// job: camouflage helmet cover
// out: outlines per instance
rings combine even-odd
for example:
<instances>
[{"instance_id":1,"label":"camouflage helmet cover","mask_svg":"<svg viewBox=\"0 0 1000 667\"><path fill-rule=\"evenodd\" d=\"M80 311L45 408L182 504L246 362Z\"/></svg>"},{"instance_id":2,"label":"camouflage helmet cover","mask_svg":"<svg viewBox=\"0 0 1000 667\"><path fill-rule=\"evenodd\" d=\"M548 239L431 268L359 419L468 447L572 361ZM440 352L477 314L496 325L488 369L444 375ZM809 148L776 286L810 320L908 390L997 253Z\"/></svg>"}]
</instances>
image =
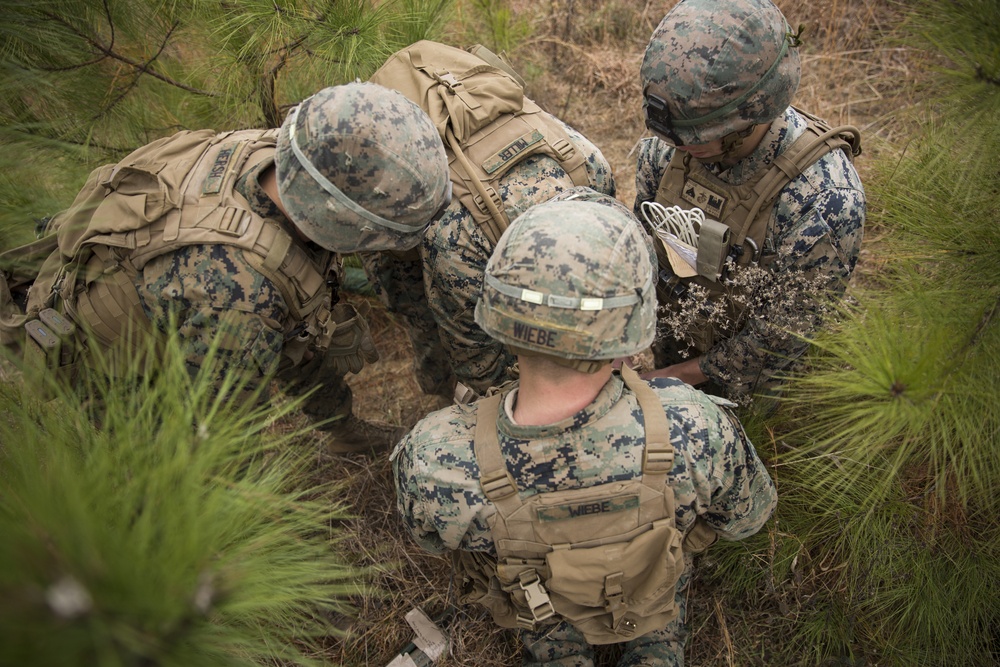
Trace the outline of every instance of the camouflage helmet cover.
<instances>
[{"instance_id":1,"label":"camouflage helmet cover","mask_svg":"<svg viewBox=\"0 0 1000 667\"><path fill-rule=\"evenodd\" d=\"M339 252L392 249L403 250L415 247L428 223L446 206L451 193L447 158L439 134L426 113L399 93L375 84L357 82L323 89L302 102L288 114L279 133L276 155L277 180L281 201L296 226L309 238L326 249Z\"/></svg>"},{"instance_id":2,"label":"camouflage helmet cover","mask_svg":"<svg viewBox=\"0 0 1000 667\"><path fill-rule=\"evenodd\" d=\"M664 18L654 32L646 49L640 72L646 113L659 102L665 102L667 108L659 112L670 119L664 123L680 145L705 144L753 125L767 123L781 115L790 103L799 85L800 63L795 40L780 9L769 0L682 0Z\"/></svg>"},{"instance_id":3,"label":"camouflage helmet cover","mask_svg":"<svg viewBox=\"0 0 1000 667\"><path fill-rule=\"evenodd\" d=\"M614 207L591 201L567 200L537 204L515 220L503 234L486 267L482 296L475 309L475 321L492 337L517 349L569 360L608 360L636 353L650 345L654 336L656 302L653 281L653 253L645 235L632 215Z\"/></svg>"}]
</instances>

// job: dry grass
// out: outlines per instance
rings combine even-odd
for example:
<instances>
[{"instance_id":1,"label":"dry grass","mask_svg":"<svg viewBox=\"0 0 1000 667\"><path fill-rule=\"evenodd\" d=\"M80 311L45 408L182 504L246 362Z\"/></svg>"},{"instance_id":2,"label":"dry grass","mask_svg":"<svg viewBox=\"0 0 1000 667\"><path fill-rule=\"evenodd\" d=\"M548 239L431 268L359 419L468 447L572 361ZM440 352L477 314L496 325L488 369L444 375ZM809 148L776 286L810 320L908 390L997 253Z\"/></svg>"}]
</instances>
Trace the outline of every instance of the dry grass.
<instances>
[{"instance_id":1,"label":"dry grass","mask_svg":"<svg viewBox=\"0 0 1000 667\"><path fill-rule=\"evenodd\" d=\"M616 172L619 198L630 206L634 197L634 165L630 151L643 135L638 70L648 35L673 2L557 0L545 4L514 0L509 4L535 26L534 36L513 55L514 65L528 76L529 95L592 139L601 148ZM778 0L793 27L804 24L803 81L795 103L835 123L850 123L862 128L866 153L857 163L864 178L873 156L901 150L910 122L904 112L914 104L913 83L920 69L912 54L903 49L883 46L882 37L891 31L898 16L888 0ZM396 514L390 466L386 456L318 456L318 474L344 482L343 492L358 518L343 525L345 550L357 564L371 569L373 582L382 593L356 600L357 616L340 622L351 629L346 639L330 639L325 656L347 665L383 665L413 636L402 617L414 605L435 616L449 609L449 564L444 558L425 555L410 542ZM714 591L696 577L690 590L688 665L772 664L768 657L781 648L782 631L826 584L818 574L802 578L803 570L823 571L803 553L798 572L782 590L772 590L762 608L728 609ZM383 359L348 379L354 390L357 415L408 426L446 402L421 394L412 373L410 344L400 326L375 304L372 326ZM479 609L465 608L447 622L452 641L451 656L442 664L484 667L518 664L518 647L511 634L496 629ZM880 262L870 242L863 256L861 274L876 272ZM614 648L601 651L601 665L614 664ZM323 435L305 445L322 449Z\"/></svg>"}]
</instances>

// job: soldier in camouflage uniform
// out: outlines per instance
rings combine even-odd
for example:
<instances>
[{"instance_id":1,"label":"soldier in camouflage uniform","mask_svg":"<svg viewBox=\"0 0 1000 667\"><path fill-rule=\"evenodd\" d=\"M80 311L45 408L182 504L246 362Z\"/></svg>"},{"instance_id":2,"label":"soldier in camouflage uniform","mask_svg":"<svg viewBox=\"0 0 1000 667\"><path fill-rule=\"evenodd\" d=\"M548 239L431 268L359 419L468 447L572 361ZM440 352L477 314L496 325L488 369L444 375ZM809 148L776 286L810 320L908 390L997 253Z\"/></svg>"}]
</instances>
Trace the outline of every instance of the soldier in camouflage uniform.
<instances>
[{"instance_id":1,"label":"soldier in camouflage uniform","mask_svg":"<svg viewBox=\"0 0 1000 667\"><path fill-rule=\"evenodd\" d=\"M517 353L521 378L494 398L495 424L476 420L492 399L452 407L429 415L398 445L392 455L399 512L418 545L431 552L456 551L456 559L481 559L495 578L499 550L494 531L500 504L482 472L481 433L497 433L499 460L519 499L633 480L646 473L650 431L646 426L665 416L661 438L674 449L663 470L668 485L660 496L671 496L675 528L684 536L684 550L673 600L678 613L669 623L627 641L620 665L680 666L683 662L685 596L692 569L691 553L705 548L718 536L731 540L742 539L761 529L777 503L775 489L767 471L723 399L715 399L673 378L658 378L647 384L626 367L627 378L612 369L612 360L643 350L651 343L655 321L652 249L636 221L626 212L588 201L561 201L537 205L510 225L489 262L476 320L484 330ZM555 615L535 629L521 629L525 665L591 666L595 652L576 625L562 619L557 606ZM622 513L601 515L605 525L620 522ZM642 562L639 572L656 571L663 563Z\"/></svg>"},{"instance_id":2,"label":"soldier in camouflage uniform","mask_svg":"<svg viewBox=\"0 0 1000 667\"><path fill-rule=\"evenodd\" d=\"M469 211L456 197L442 217L429 226L415 254L384 253L363 255L365 267L389 310L402 316L413 342L416 374L422 390L451 398L456 380L479 395L513 378L514 357L475 323L473 314L482 286L482 275L494 245L475 222ZM537 154L514 166L499 182L499 194L511 221L532 206L574 187L573 181L553 158ZM584 157L591 188L614 197L615 186L610 166L598 148L578 132L564 124L571 140Z\"/></svg>"},{"instance_id":3,"label":"soldier in camouflage uniform","mask_svg":"<svg viewBox=\"0 0 1000 667\"><path fill-rule=\"evenodd\" d=\"M217 135L213 132L195 133L160 141L192 146L185 154L202 155L192 174L208 173L204 181L186 187L172 219L184 221L190 207L199 220L210 220L220 207L227 206L225 232L235 237L260 223L259 252L226 243L225 236L212 236L218 243L185 241L182 232L179 247L163 247L132 278L141 308L133 311L134 318L147 317L154 332L176 329L192 373L198 372L214 344L218 379L231 369L244 370L249 390L278 371L294 392L323 387L306 402L305 412L322 419L341 417L329 427L345 450L387 446L398 440L398 430L361 421L351 414L351 393L342 376L378 358L363 317L346 304L338 303L339 254L364 250L413 248L426 226L450 202L450 186L443 144L426 114L399 93L373 84L355 83L323 89L294 108L278 131L247 131ZM138 171L146 146L110 169L111 177L98 176L97 199L117 196L124 187L114 175ZM136 252L167 243L170 222L161 236L152 231L153 242ZM115 266L129 269L134 257L112 256ZM70 318L86 320L78 303L69 303ZM35 294L36 300L58 303L58 288L49 295ZM99 332L107 323L80 321L76 324ZM146 223L117 220L110 226L140 228ZM230 141L252 133L251 143Z\"/></svg>"},{"instance_id":4,"label":"soldier in camouflage uniform","mask_svg":"<svg viewBox=\"0 0 1000 667\"><path fill-rule=\"evenodd\" d=\"M775 390L779 377L808 347L806 341L780 331L789 328L808 336L818 324L819 296L841 294L857 262L866 210L864 190L850 158L860 151L856 136L851 150L825 149L812 164L796 166L787 159L795 142L819 120L789 106L801 78L797 42L779 9L769 0L683 0L666 15L650 39L641 68L646 123L656 136L642 140L638 146L635 212L641 218L646 201L687 208L700 207L708 218L719 220L731 230L731 256L739 273L749 262L771 272L756 302L716 331L662 331L654 348L658 370L645 377L675 377L735 399ZM693 279L678 269L676 256L660 266L660 303L676 308ZM743 225L734 220L741 198L751 198L779 168L788 173L783 184ZM694 280L708 287L711 298L735 301L718 285L696 276ZM797 322L787 313L788 291L802 290L798 304L792 307L805 322ZM669 186L671 174L683 185Z\"/></svg>"}]
</instances>

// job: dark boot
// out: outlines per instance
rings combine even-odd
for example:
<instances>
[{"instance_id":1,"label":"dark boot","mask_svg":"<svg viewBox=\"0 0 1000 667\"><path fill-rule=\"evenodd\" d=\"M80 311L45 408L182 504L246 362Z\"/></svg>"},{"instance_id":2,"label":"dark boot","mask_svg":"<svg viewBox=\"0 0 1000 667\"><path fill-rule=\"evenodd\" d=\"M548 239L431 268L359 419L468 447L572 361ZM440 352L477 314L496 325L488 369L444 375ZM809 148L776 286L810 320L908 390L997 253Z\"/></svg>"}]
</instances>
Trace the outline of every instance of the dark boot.
<instances>
[{"instance_id":1,"label":"dark boot","mask_svg":"<svg viewBox=\"0 0 1000 667\"><path fill-rule=\"evenodd\" d=\"M330 434L330 438L325 444L325 450L330 453L344 453L385 452L390 451L407 433L407 428L382 422L369 421L360 419L350 414L345 418L336 420L325 425L321 428Z\"/></svg>"}]
</instances>

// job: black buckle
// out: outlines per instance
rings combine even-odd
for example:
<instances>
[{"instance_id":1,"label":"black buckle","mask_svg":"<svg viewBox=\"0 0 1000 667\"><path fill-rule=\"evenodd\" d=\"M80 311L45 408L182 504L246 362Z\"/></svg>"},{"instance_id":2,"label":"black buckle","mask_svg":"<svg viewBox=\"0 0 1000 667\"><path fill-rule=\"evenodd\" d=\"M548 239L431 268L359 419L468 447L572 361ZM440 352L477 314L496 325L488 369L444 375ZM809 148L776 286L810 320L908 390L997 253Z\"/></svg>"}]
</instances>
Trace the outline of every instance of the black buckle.
<instances>
[{"instance_id":1,"label":"black buckle","mask_svg":"<svg viewBox=\"0 0 1000 667\"><path fill-rule=\"evenodd\" d=\"M672 129L672 118L666 100L649 92L644 92L643 105L646 127L674 146L681 146L686 144Z\"/></svg>"}]
</instances>

